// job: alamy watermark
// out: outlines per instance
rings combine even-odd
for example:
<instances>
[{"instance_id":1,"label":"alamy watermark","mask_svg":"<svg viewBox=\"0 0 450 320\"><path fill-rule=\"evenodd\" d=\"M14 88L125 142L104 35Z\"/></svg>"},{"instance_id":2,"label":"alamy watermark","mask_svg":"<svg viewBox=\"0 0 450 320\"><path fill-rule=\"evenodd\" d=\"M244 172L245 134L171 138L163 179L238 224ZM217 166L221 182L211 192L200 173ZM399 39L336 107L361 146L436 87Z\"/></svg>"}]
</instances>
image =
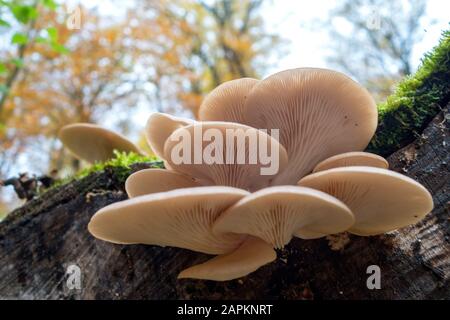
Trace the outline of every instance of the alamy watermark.
<instances>
[{"instance_id":1,"label":"alamy watermark","mask_svg":"<svg viewBox=\"0 0 450 320\"><path fill-rule=\"evenodd\" d=\"M175 165L186 164L205 164L212 165L214 164L225 165L238 164L261 165L260 172L261 175L274 175L278 173L280 162L279 156L280 156L279 129L272 129L269 137L267 130L243 129L234 129L228 128L224 131L214 128L204 129L200 126L194 127L193 138L191 131L184 129L178 129L168 140L176 143L171 150L170 159Z\"/></svg>"},{"instance_id":2,"label":"alamy watermark","mask_svg":"<svg viewBox=\"0 0 450 320\"><path fill-rule=\"evenodd\" d=\"M366 284L368 289L371 290L377 289L381 289L381 270L379 266L377 265L371 265L367 267L366 273L371 275L367 278Z\"/></svg>"},{"instance_id":3,"label":"alamy watermark","mask_svg":"<svg viewBox=\"0 0 450 320\"><path fill-rule=\"evenodd\" d=\"M66 277L67 275L66 282L66 287L70 290L81 290L81 283L82 279L81 276L82 276L80 267L75 264L71 264L67 266L66 271Z\"/></svg>"}]
</instances>

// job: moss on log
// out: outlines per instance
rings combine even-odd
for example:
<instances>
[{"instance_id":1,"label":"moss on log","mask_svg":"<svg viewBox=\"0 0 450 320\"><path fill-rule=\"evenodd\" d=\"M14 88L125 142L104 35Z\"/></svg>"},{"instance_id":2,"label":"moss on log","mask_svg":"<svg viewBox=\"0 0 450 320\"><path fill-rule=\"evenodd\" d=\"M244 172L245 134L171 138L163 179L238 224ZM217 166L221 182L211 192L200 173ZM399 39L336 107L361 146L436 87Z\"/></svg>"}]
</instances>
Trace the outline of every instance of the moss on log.
<instances>
[{"instance_id":1,"label":"moss on log","mask_svg":"<svg viewBox=\"0 0 450 320\"><path fill-rule=\"evenodd\" d=\"M440 44L423 58L421 65L416 73L406 78L399 84L395 93L389 97L385 103L379 105L379 125L377 131L368 148L368 151L384 156L390 155L391 153L408 144L418 137L430 120L440 112L442 108L450 101L450 30L443 32Z\"/></svg>"}]
</instances>

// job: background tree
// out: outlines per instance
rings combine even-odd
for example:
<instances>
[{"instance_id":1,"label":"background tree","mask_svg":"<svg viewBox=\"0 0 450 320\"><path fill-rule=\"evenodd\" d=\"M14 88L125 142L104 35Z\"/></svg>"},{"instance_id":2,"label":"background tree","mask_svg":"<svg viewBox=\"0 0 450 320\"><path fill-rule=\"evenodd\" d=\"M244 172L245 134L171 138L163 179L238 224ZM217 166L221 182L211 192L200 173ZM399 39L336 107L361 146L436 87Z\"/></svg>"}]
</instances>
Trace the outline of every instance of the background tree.
<instances>
[{"instance_id":1,"label":"background tree","mask_svg":"<svg viewBox=\"0 0 450 320\"><path fill-rule=\"evenodd\" d=\"M56 33L52 39L41 36L42 29L36 25L36 21L41 13L52 11L56 10L57 6L53 0L13 1L2 0L0 3L0 33L2 38L6 40L0 46L0 148L1 152L0 157L0 176L8 170L11 164L8 159L15 158L23 148L23 143L16 139L17 134L8 128L8 120L13 110L6 110L8 101L12 96L12 92L17 82L24 76L22 71L26 68L25 56L31 53L32 47L36 40L46 44L56 53L63 51L65 48L58 43Z\"/></svg>"},{"instance_id":2,"label":"background tree","mask_svg":"<svg viewBox=\"0 0 450 320\"><path fill-rule=\"evenodd\" d=\"M331 13L327 24L332 42L331 46L333 54L328 59L330 64L353 76L367 87L375 96L378 101L382 101L386 96L392 92L393 86L398 80L414 71L411 65L412 52L414 47L422 38L421 21L426 12L426 0L396 1L376 0L353 0L349 1L340 1Z\"/></svg>"},{"instance_id":3,"label":"background tree","mask_svg":"<svg viewBox=\"0 0 450 320\"><path fill-rule=\"evenodd\" d=\"M274 53L274 45L280 43L280 38L266 31L261 16L261 10L264 0L222 0L206 1L178 0L172 1L147 2L147 6L157 12L158 17L170 25L179 45L177 50L179 57L176 64L182 71L175 69L176 73L167 73L160 69L158 73L164 77L155 77L158 81L154 84L158 91L165 91L164 78L169 74L172 85L177 84L176 96L178 101L167 99L173 106L179 104L182 109L189 109L196 116L197 110L204 95L223 82L240 77L259 77L268 68L267 58ZM172 48L165 48L166 55L170 55Z\"/></svg>"}]
</instances>

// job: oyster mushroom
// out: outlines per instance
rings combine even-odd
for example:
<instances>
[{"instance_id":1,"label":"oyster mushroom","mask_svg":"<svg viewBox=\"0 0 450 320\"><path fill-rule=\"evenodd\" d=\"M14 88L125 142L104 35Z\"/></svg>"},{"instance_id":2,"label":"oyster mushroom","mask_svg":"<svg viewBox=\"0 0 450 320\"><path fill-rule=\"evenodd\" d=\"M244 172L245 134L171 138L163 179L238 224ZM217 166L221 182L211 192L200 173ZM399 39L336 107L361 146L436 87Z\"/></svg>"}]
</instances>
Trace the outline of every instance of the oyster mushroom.
<instances>
[{"instance_id":1,"label":"oyster mushroom","mask_svg":"<svg viewBox=\"0 0 450 320\"><path fill-rule=\"evenodd\" d=\"M351 233L364 236L377 235L416 223L433 209L433 201L429 192L420 184L414 180L393 171L370 167L356 167L335 168L309 175L298 182L300 186L312 188L325 192L341 200L351 209L355 216L355 224L349 229Z\"/></svg>"},{"instance_id":2,"label":"oyster mushroom","mask_svg":"<svg viewBox=\"0 0 450 320\"><path fill-rule=\"evenodd\" d=\"M279 144L277 140L262 131L241 124L228 122L199 122L176 130L167 140L165 146L164 157L171 169L196 178L203 184L231 186L247 190L256 190L268 185L277 173L283 170L287 163L287 153L283 146ZM261 152L267 151L269 157L261 157Z\"/></svg>"},{"instance_id":3,"label":"oyster mushroom","mask_svg":"<svg viewBox=\"0 0 450 320\"><path fill-rule=\"evenodd\" d=\"M239 246L245 237L233 234L226 234L216 235L212 233L212 225L221 213L244 196L249 195L246 191L228 187L198 187L151 194L138 197L112 204L101 209L91 218L88 227L89 232L98 239L114 243L127 244L134 244L138 243L153 245L178 247L210 254L224 254L232 251Z\"/></svg>"},{"instance_id":4,"label":"oyster mushroom","mask_svg":"<svg viewBox=\"0 0 450 320\"><path fill-rule=\"evenodd\" d=\"M339 167L358 166L379 167L377 168L387 169L389 166L388 162L382 157L375 154L364 152L349 152L345 153L330 157L331 158L326 159L318 164L316 166L313 170L313 173Z\"/></svg>"},{"instance_id":5,"label":"oyster mushroom","mask_svg":"<svg viewBox=\"0 0 450 320\"><path fill-rule=\"evenodd\" d=\"M127 179L125 183L125 190L130 198L148 194L161 192L184 188L189 188L201 186L202 185L190 177L173 171L162 169L144 169L131 174Z\"/></svg>"},{"instance_id":6,"label":"oyster mushroom","mask_svg":"<svg viewBox=\"0 0 450 320\"><path fill-rule=\"evenodd\" d=\"M162 113L153 113L149 118L146 125L145 131L145 135L148 143L155 155L163 159L164 159L164 144L169 136L177 129L196 122L190 119L177 117L168 114Z\"/></svg>"},{"instance_id":7,"label":"oyster mushroom","mask_svg":"<svg viewBox=\"0 0 450 320\"><path fill-rule=\"evenodd\" d=\"M275 129L280 129L280 143L286 148L289 158L289 162L285 170L274 179L273 185L295 184L299 179L311 172L317 163L336 154L352 151L363 151L368 144L376 129L377 123L377 110L375 102L366 89L348 77L338 72L324 69L306 68L300 68L280 72L270 76L255 85L246 99L244 108L246 124L256 128Z\"/></svg>"},{"instance_id":8,"label":"oyster mushroom","mask_svg":"<svg viewBox=\"0 0 450 320\"><path fill-rule=\"evenodd\" d=\"M204 121L222 121L235 122L245 124L243 109L245 100L250 91L259 80L251 78L243 78L239 79L228 81L218 86L207 95L200 106L199 111L199 120Z\"/></svg>"},{"instance_id":9,"label":"oyster mushroom","mask_svg":"<svg viewBox=\"0 0 450 320\"><path fill-rule=\"evenodd\" d=\"M262 239L276 248L282 248L295 236L308 239L346 231L354 222L353 214L347 206L339 200L325 193L313 189L294 186L276 186L266 188L244 197L222 214L214 224L213 232L218 235L231 233L248 234Z\"/></svg>"},{"instance_id":10,"label":"oyster mushroom","mask_svg":"<svg viewBox=\"0 0 450 320\"><path fill-rule=\"evenodd\" d=\"M114 150L121 152L133 152L141 154L142 153L137 146L123 136L114 132L94 124L86 123L74 123L63 127L59 132L59 138L66 147L78 158L86 161L90 163L103 162L114 158Z\"/></svg>"},{"instance_id":11,"label":"oyster mushroom","mask_svg":"<svg viewBox=\"0 0 450 320\"><path fill-rule=\"evenodd\" d=\"M245 276L255 271L264 265L268 264L276 259L276 253L272 246L258 238L253 237L249 237L234 251L224 255L217 256L201 264L193 266L182 271L178 277L179 279L188 278L221 281L226 281L231 280Z\"/></svg>"}]
</instances>

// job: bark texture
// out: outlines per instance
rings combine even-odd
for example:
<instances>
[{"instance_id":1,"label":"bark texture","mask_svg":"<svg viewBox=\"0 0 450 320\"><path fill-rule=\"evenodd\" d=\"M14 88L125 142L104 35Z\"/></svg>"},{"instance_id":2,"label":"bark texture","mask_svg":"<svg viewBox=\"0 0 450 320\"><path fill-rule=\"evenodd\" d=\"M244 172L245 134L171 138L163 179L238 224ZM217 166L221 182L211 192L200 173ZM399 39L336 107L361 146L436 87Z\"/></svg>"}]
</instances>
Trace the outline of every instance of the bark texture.
<instances>
[{"instance_id":1,"label":"bark texture","mask_svg":"<svg viewBox=\"0 0 450 320\"><path fill-rule=\"evenodd\" d=\"M349 236L349 242L342 250L331 250L330 239L310 240L294 240L281 252L275 262L242 279L220 283L194 280L176 280L178 273L184 268L206 260L209 256L180 249L135 245L127 246L111 244L94 239L87 231L86 226L91 216L103 206L126 198L122 185L112 171L101 172L50 191L10 214L0 225L0 298L50 299L201 299L385 299L450 299L450 229L448 209L449 198L449 108L447 107L430 124L416 141L391 155L388 159L392 169L412 177L427 187L434 196L435 208L420 224L381 236L373 237ZM378 265L381 270L381 290L369 290L365 284L369 275L366 271L369 265ZM81 289L68 289L66 268L73 263L81 269Z\"/></svg>"}]
</instances>

